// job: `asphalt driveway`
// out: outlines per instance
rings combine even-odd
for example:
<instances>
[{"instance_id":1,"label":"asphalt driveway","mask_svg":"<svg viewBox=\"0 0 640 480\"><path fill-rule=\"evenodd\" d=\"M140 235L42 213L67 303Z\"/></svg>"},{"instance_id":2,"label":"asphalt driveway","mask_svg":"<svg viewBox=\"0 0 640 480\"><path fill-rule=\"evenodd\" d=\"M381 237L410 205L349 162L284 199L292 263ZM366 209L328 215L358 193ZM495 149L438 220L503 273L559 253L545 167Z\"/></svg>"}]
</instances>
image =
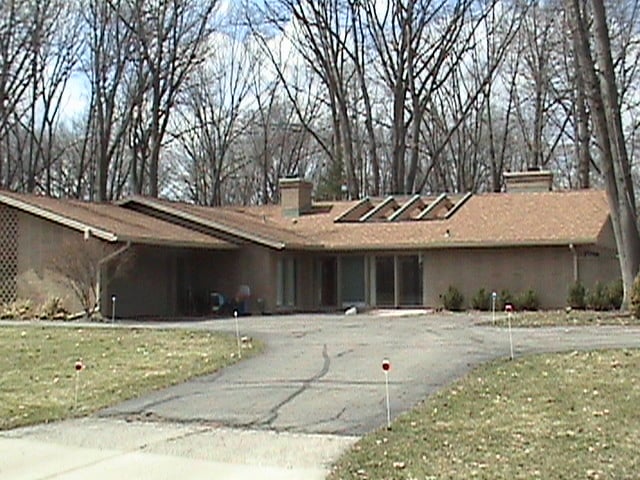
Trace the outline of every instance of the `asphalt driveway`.
<instances>
[{"instance_id":1,"label":"asphalt driveway","mask_svg":"<svg viewBox=\"0 0 640 480\"><path fill-rule=\"evenodd\" d=\"M390 387L393 418L485 360L509 356L508 332L504 329L478 326L470 316L441 314L402 317L302 315L283 317L250 317L239 319L240 334L260 338L268 345L265 353L219 372L115 406L93 417L0 432L0 479L116 480L121 478L259 480L292 479L319 480L324 479L332 462L362 434L382 426L386 423L384 380L381 364L384 358L391 360ZM531 352L618 347L640 347L640 327L513 329L516 356ZM194 323L139 324L143 327L208 329L235 334L234 320L214 320Z\"/></svg>"},{"instance_id":2,"label":"asphalt driveway","mask_svg":"<svg viewBox=\"0 0 640 480\"><path fill-rule=\"evenodd\" d=\"M204 377L127 402L102 412L100 416L130 419L152 419L182 422L201 422L229 427L308 433L359 435L384 425L386 419L383 372L380 364L385 357L391 361L390 388L392 416L397 415L483 361L510 355L507 330L477 325L468 315L434 314L402 317L305 315L270 317L246 317L239 320L240 334L260 338L267 343L265 354L233 366L217 374ZM640 328L576 327L565 328L513 329L515 355L532 352L615 347L640 347ZM216 320L188 326L235 333L234 320ZM180 324L165 324L164 327L180 327Z\"/></svg>"}]
</instances>

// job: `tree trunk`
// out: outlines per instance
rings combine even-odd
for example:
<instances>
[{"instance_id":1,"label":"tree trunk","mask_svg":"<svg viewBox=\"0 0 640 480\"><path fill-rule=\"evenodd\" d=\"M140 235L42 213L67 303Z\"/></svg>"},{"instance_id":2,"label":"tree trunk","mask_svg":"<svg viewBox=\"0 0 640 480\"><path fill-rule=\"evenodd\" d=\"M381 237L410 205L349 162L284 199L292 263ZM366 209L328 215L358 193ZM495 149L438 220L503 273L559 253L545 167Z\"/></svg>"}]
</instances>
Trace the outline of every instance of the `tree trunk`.
<instances>
[{"instance_id":1,"label":"tree trunk","mask_svg":"<svg viewBox=\"0 0 640 480\"><path fill-rule=\"evenodd\" d=\"M605 181L611 219L615 236L624 288L624 298L622 308L628 308L631 289L640 263L640 237L636 222L635 204L633 200L633 187L628 176L629 166L622 128L619 108L617 102L617 92L604 6L601 0L592 0L596 33L595 39L598 49L599 70L603 73L600 78L597 74L584 17L579 0L567 0L573 15L572 31L579 51L577 57L579 66L589 93L588 97L597 138L600 144L602 168Z\"/></svg>"}]
</instances>

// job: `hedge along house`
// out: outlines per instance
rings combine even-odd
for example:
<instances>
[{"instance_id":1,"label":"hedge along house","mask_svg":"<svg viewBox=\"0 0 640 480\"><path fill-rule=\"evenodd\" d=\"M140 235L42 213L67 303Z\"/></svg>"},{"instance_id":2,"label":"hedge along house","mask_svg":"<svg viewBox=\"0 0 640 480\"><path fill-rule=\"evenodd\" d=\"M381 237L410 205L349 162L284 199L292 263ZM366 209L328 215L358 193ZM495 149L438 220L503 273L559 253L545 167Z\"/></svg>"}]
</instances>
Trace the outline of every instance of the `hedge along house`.
<instances>
[{"instance_id":1,"label":"hedge along house","mask_svg":"<svg viewBox=\"0 0 640 480\"><path fill-rule=\"evenodd\" d=\"M1 215L14 218L11 228L3 232L2 251L6 245L14 256L0 263L12 266L9 275L0 272L8 281L3 298L42 295L54 282L43 281L44 251L72 233L82 240L87 230L117 251L123 248L135 249L134 267L100 290L102 314L110 314L109 296L116 294L119 316L176 316L207 313L210 293L218 292L232 298L243 284L251 291L251 310L264 312L334 310L356 305L369 307L442 306L442 294L453 285L469 299L480 289L517 292L534 289L544 307L564 307L569 285L578 279L589 288L597 281L607 282L619 278L619 268L605 193L593 190L550 192L552 176L546 172L506 174L508 193L367 198L358 201L312 202L311 184L299 179L281 179L281 205L252 207L205 207L135 196L109 206L9 194L0 195Z\"/></svg>"},{"instance_id":2,"label":"hedge along house","mask_svg":"<svg viewBox=\"0 0 640 480\"><path fill-rule=\"evenodd\" d=\"M129 316L148 315L186 315L194 312L198 300L189 292L196 288L184 276L186 269L196 267L235 247L223 240L112 205L68 200L60 200L39 196L0 192L0 304L6 304L21 299L30 299L35 309L52 296L61 297L68 311L82 313L83 306L64 275L55 265L69 265L69 274L94 289L94 301L104 316L112 316L112 295L116 298L117 314ZM125 258L127 262L122 278L112 278L112 272ZM86 264L78 272L78 261Z\"/></svg>"}]
</instances>

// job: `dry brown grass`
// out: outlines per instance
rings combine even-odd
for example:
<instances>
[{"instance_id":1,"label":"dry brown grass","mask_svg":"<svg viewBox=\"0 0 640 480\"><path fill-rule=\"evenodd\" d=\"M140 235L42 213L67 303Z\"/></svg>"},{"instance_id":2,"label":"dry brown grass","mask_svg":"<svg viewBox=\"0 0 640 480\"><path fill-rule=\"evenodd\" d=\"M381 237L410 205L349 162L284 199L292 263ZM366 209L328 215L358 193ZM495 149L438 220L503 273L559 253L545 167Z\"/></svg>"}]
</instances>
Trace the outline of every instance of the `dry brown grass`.
<instances>
[{"instance_id":1,"label":"dry brown grass","mask_svg":"<svg viewBox=\"0 0 640 480\"><path fill-rule=\"evenodd\" d=\"M0 430L87 414L129 398L200 375L215 371L235 361L232 355L236 350L235 339L208 332L192 332L181 330L162 330L119 328L101 328L47 327L26 324L22 326L0 326ZM78 401L75 405L76 372L74 366L79 359L86 366L79 374Z\"/></svg>"},{"instance_id":2,"label":"dry brown grass","mask_svg":"<svg viewBox=\"0 0 640 480\"><path fill-rule=\"evenodd\" d=\"M635 318L627 312L613 311L569 310L552 310L549 311L515 312L512 317L512 326L517 327L537 327L560 326L599 326L604 325L627 326L633 326L640 325L640 320ZM496 314L495 326L507 326L507 318L505 313L500 312ZM491 313L484 312L480 320L483 325L493 325L491 318Z\"/></svg>"},{"instance_id":3,"label":"dry brown grass","mask_svg":"<svg viewBox=\"0 0 640 480\"><path fill-rule=\"evenodd\" d=\"M392 431L381 430L364 437L354 448L340 459L329 479L533 479L638 479L640 460L637 451L640 438L640 350L620 350L531 356L514 361L500 360L479 368L451 387L431 397L411 412L396 419Z\"/></svg>"}]
</instances>

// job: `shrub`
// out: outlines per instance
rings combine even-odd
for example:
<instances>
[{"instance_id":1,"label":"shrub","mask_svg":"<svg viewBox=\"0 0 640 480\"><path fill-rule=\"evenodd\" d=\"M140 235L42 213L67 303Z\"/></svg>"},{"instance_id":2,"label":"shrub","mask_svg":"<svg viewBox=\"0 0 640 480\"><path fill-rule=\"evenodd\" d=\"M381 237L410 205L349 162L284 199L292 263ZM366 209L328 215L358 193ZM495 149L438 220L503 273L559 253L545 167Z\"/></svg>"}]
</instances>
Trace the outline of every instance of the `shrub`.
<instances>
[{"instance_id":1,"label":"shrub","mask_svg":"<svg viewBox=\"0 0 640 480\"><path fill-rule=\"evenodd\" d=\"M30 320L33 316L32 309L30 300L20 300L20 299L12 303L3 306L0 312L0 318L3 319Z\"/></svg>"},{"instance_id":2,"label":"shrub","mask_svg":"<svg viewBox=\"0 0 640 480\"><path fill-rule=\"evenodd\" d=\"M442 296L444 308L450 311L459 311L463 310L464 298L462 294L457 288L453 286L449 286L448 290Z\"/></svg>"},{"instance_id":3,"label":"shrub","mask_svg":"<svg viewBox=\"0 0 640 480\"><path fill-rule=\"evenodd\" d=\"M522 310L533 311L538 310L539 306L539 300L538 296L534 290L530 289L524 292L523 292L518 295L515 301L515 305L518 310Z\"/></svg>"},{"instance_id":4,"label":"shrub","mask_svg":"<svg viewBox=\"0 0 640 480\"><path fill-rule=\"evenodd\" d=\"M640 273L635 279L632 288L630 296L630 305L632 314L635 318L640 319Z\"/></svg>"},{"instance_id":5,"label":"shrub","mask_svg":"<svg viewBox=\"0 0 640 480\"><path fill-rule=\"evenodd\" d=\"M617 280L612 282L608 285L609 307L610 309L619 310L622 306L624 295L624 289L622 279Z\"/></svg>"},{"instance_id":6,"label":"shrub","mask_svg":"<svg viewBox=\"0 0 640 480\"><path fill-rule=\"evenodd\" d=\"M486 311L491 310L491 292L487 292L483 287L474 296L471 301L472 308L477 310Z\"/></svg>"},{"instance_id":7,"label":"shrub","mask_svg":"<svg viewBox=\"0 0 640 480\"><path fill-rule=\"evenodd\" d=\"M587 306L591 309L598 311L608 310L610 306L610 301L609 290L607 286L600 282L597 282L592 290L587 293Z\"/></svg>"},{"instance_id":8,"label":"shrub","mask_svg":"<svg viewBox=\"0 0 640 480\"><path fill-rule=\"evenodd\" d=\"M62 320L66 319L69 313L64 306L63 302L61 298L53 296L48 298L40 308L40 315L39 315L41 319L49 319Z\"/></svg>"},{"instance_id":9,"label":"shrub","mask_svg":"<svg viewBox=\"0 0 640 480\"><path fill-rule=\"evenodd\" d=\"M569 306L573 309L586 309L586 290L584 286L581 282L577 281L571 285L569 289L567 302Z\"/></svg>"},{"instance_id":10,"label":"shrub","mask_svg":"<svg viewBox=\"0 0 640 480\"><path fill-rule=\"evenodd\" d=\"M501 311L504 310L506 305L509 304L514 304L514 300L513 296L509 290L505 289L503 289L498 296L498 302L497 309Z\"/></svg>"}]
</instances>

